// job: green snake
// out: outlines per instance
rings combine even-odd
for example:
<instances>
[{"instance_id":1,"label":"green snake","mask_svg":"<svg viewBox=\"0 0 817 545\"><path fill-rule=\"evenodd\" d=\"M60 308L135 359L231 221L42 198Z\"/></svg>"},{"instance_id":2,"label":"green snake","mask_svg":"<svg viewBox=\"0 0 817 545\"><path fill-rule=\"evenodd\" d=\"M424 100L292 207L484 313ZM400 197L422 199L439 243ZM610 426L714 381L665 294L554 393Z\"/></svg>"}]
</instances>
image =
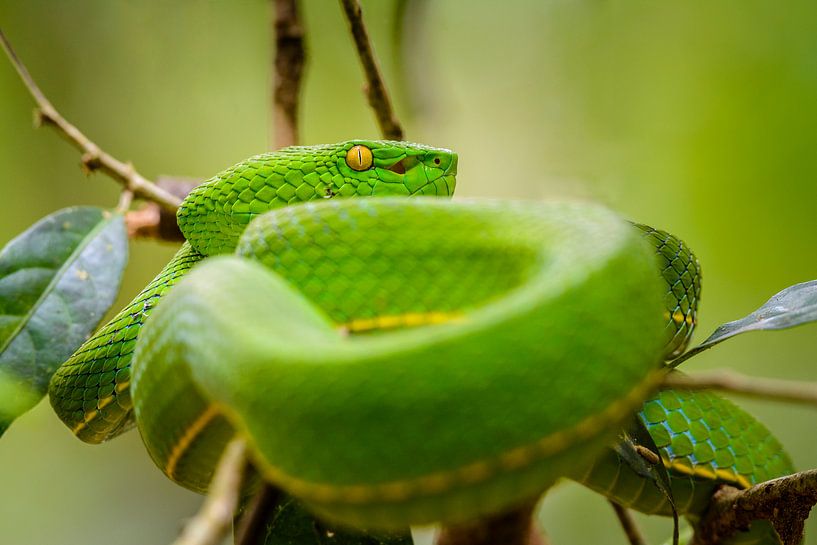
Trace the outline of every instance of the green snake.
<instances>
[{"instance_id":1,"label":"green snake","mask_svg":"<svg viewBox=\"0 0 817 545\"><path fill-rule=\"evenodd\" d=\"M250 444L253 462L262 475L325 516L359 526L394 527L437 521L462 521L534 498L563 476L571 477L625 505L665 515L671 512L662 494L608 447L633 413L638 412L660 450L680 512L695 520L721 482L741 487L791 472L791 463L769 431L735 406L707 392L654 392L662 376L661 361L683 352L695 325L701 273L694 255L675 236L643 226L636 227L601 207L584 203L456 202L427 197L449 196L454 192L457 158L451 151L402 142L350 141L332 145L288 148L247 159L195 188L178 211L178 223L188 242L140 295L64 362L51 381L50 400L57 413L79 438L94 443L110 439L137 423L151 457L173 481L204 493L223 447L238 431ZM776 544L774 534L754 528L745 538Z\"/></svg>"}]
</instances>

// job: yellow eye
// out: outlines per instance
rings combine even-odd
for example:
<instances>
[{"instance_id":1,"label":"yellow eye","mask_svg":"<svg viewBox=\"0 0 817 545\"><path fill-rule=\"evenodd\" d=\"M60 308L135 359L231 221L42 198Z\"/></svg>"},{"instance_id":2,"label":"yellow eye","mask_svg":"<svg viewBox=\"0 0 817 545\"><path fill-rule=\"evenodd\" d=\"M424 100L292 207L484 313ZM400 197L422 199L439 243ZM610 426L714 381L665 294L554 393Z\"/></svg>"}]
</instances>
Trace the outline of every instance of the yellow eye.
<instances>
[{"instance_id":1,"label":"yellow eye","mask_svg":"<svg viewBox=\"0 0 817 545\"><path fill-rule=\"evenodd\" d=\"M372 166L373 160L372 152L368 147L361 145L355 145L347 152L346 159L347 165L354 170L359 171L363 171L368 169Z\"/></svg>"}]
</instances>

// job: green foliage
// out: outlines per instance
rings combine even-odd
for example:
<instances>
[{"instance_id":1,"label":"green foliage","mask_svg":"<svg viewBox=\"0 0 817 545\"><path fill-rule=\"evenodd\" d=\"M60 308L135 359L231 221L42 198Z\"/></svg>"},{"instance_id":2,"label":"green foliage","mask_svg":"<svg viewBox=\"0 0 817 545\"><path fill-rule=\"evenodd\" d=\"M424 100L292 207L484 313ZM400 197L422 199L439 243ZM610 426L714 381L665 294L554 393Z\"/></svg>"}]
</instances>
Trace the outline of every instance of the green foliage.
<instances>
[{"instance_id":1,"label":"green foliage","mask_svg":"<svg viewBox=\"0 0 817 545\"><path fill-rule=\"evenodd\" d=\"M127 237L122 216L95 207L74 207L61 210L44 218L6 245L0 254L0 435L14 419L35 405L45 392L50 378L54 371L90 334L115 300L127 258Z\"/></svg>"},{"instance_id":2,"label":"green foliage","mask_svg":"<svg viewBox=\"0 0 817 545\"><path fill-rule=\"evenodd\" d=\"M275 514L267 520L264 531L259 534L260 540L252 545L412 545L413 541L410 534L373 534L354 531L318 520L312 515L297 501L291 498L287 498L275 507Z\"/></svg>"},{"instance_id":3,"label":"green foliage","mask_svg":"<svg viewBox=\"0 0 817 545\"><path fill-rule=\"evenodd\" d=\"M676 367L688 359L707 349L725 340L745 332L759 330L776 330L785 329L812 322L817 321L817 280L812 280L794 285L784 289L773 296L762 306L743 318L720 325L707 339L672 362L671 366Z\"/></svg>"}]
</instances>

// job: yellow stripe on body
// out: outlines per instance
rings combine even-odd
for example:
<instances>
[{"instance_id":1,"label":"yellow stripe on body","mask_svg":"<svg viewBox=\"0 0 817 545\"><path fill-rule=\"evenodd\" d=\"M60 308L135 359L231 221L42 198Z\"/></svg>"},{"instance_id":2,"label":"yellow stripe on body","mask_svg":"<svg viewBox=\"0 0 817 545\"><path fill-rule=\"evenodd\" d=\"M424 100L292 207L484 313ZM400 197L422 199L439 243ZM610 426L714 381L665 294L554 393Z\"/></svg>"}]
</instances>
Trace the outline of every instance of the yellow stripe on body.
<instances>
[{"instance_id":1,"label":"yellow stripe on body","mask_svg":"<svg viewBox=\"0 0 817 545\"><path fill-rule=\"evenodd\" d=\"M662 456L662 460L665 467L668 471L675 471L684 475L701 478L709 480L719 480L736 485L743 489L750 488L753 484L743 475L723 468L713 469L709 464L690 466L686 460L677 459L672 461Z\"/></svg>"},{"instance_id":2,"label":"yellow stripe on body","mask_svg":"<svg viewBox=\"0 0 817 545\"><path fill-rule=\"evenodd\" d=\"M387 315L370 318L356 318L348 321L338 326L341 331L351 334L361 333L379 330L392 329L404 327L416 327L426 325L433 325L458 320L463 318L463 313L459 312L446 312L435 311L423 313L408 313L396 315Z\"/></svg>"},{"instance_id":3,"label":"yellow stripe on body","mask_svg":"<svg viewBox=\"0 0 817 545\"><path fill-rule=\"evenodd\" d=\"M96 409L85 414L83 420L71 430L73 434L78 435L81 431L87 427L88 423L92 421L98 417L102 409L112 403L116 399L116 395L127 389L129 387L130 381L124 381L126 382L118 383L115 387L115 394L102 398L97 401L97 407Z\"/></svg>"},{"instance_id":4,"label":"yellow stripe on body","mask_svg":"<svg viewBox=\"0 0 817 545\"><path fill-rule=\"evenodd\" d=\"M685 324L689 326L693 326L697 324L692 312L687 315L686 316L681 310L677 310L672 313L668 311L664 311L664 316L665 320L673 319L671 320L678 326Z\"/></svg>"},{"instance_id":5,"label":"yellow stripe on body","mask_svg":"<svg viewBox=\"0 0 817 545\"><path fill-rule=\"evenodd\" d=\"M173 446L165 464L164 472L169 478L173 479L178 462L193 442L213 419L221 413L215 405L209 405L188 427Z\"/></svg>"},{"instance_id":6,"label":"yellow stripe on body","mask_svg":"<svg viewBox=\"0 0 817 545\"><path fill-rule=\"evenodd\" d=\"M613 403L599 413L587 417L568 429L557 431L533 443L509 450L495 457L474 462L449 471L442 471L410 479L359 485L336 485L303 480L269 464L263 459L258 460L263 466L263 474L295 495L301 496L305 499L322 503L336 503L361 504L402 502L414 497L440 494L457 487L473 485L483 482L500 473L523 469L533 463L556 454L599 433L613 422L617 422L639 407L646 395L658 387L665 375L665 370L655 370L622 398Z\"/></svg>"}]
</instances>

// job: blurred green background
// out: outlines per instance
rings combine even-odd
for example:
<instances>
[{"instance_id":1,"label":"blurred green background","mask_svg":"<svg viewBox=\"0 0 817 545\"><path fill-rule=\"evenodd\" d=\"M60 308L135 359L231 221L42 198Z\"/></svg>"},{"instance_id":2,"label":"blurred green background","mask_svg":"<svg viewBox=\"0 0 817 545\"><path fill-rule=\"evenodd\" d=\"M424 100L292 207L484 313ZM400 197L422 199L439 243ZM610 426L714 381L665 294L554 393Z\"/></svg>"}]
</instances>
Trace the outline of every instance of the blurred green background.
<instances>
[{"instance_id":1,"label":"blurred green background","mask_svg":"<svg viewBox=\"0 0 817 545\"><path fill-rule=\"evenodd\" d=\"M509 0L501 3L440 0L413 5L405 22L406 53L402 59L393 48L396 2L364 1L367 22L410 139L455 149L461 155L458 195L534 199L566 197L600 200L629 217L678 233L695 249L704 267L704 294L698 341L722 322L747 314L784 286L817 277L817 5L811 0L691 0L656 2L649 0ZM221 1L5 0L0 3L0 24L47 95L63 114L113 155L133 161L144 175L174 174L206 177L267 147L270 35L265 1ZM0 443L0 543L13 545L169 543L202 499L170 484L150 462L135 432L102 446L85 446L61 426L45 401L11 427ZM49 212L73 204L115 205L119 189L102 175L86 178L78 169L79 155L51 131L31 129L32 102L6 59L0 57L0 241L6 241ZM361 92L361 72L338 4L330 0L304 1L310 59L302 104L304 144L379 135ZM687 363L687 371L727 366L758 375L817 381L814 352L817 325L739 337ZM549 493L539 515L554 544L625 544L612 512L603 500L569 482ZM779 434L800 469L817 467L814 410L766 402L739 401ZM119 304L127 302L175 252L173 246L135 241ZM670 534L668 520L640 517L653 543ZM817 544L817 517L811 518L807 543Z\"/></svg>"}]
</instances>

